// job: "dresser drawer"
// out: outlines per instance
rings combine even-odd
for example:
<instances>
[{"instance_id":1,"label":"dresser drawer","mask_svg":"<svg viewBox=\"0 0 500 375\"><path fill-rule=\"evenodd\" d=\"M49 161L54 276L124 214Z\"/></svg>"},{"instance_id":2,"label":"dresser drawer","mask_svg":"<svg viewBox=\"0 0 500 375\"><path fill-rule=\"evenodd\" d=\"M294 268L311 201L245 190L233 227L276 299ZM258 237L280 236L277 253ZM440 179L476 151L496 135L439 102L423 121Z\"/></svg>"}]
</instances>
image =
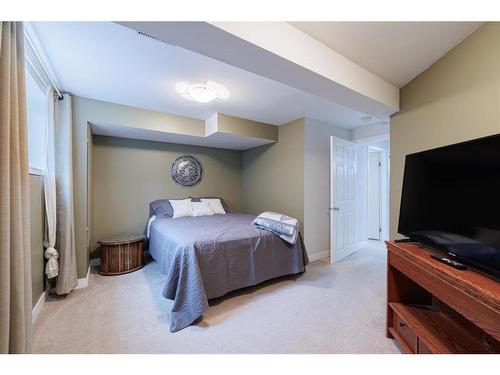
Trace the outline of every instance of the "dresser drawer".
<instances>
[{"instance_id":1,"label":"dresser drawer","mask_svg":"<svg viewBox=\"0 0 500 375\"><path fill-rule=\"evenodd\" d=\"M419 338L418 337L417 346L417 353L420 354L433 354L432 352L426 344Z\"/></svg>"},{"instance_id":2,"label":"dresser drawer","mask_svg":"<svg viewBox=\"0 0 500 375\"><path fill-rule=\"evenodd\" d=\"M413 354L417 352L417 336L403 319L393 310L393 328L405 343Z\"/></svg>"}]
</instances>

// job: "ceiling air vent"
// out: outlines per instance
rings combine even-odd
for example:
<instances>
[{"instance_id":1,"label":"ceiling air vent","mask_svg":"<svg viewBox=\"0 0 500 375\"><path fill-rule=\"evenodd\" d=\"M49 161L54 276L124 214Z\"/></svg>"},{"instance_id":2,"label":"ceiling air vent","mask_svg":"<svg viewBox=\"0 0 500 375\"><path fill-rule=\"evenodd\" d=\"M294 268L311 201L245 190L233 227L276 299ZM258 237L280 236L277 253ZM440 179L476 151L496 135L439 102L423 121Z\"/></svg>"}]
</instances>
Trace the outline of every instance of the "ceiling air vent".
<instances>
[{"instance_id":1,"label":"ceiling air vent","mask_svg":"<svg viewBox=\"0 0 500 375\"><path fill-rule=\"evenodd\" d=\"M170 43L166 42L166 41L159 38L150 34L145 33L140 31L137 31L138 34L144 37L155 40L173 47L175 47L177 46Z\"/></svg>"}]
</instances>

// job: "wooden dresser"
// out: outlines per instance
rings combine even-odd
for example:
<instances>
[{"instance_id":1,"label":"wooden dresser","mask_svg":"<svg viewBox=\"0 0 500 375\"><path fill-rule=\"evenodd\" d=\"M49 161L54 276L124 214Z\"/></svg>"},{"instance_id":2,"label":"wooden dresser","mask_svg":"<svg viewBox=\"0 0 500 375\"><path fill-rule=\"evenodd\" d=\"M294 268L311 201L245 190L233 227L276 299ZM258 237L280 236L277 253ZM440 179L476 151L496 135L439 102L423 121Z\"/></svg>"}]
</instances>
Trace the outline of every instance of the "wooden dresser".
<instances>
[{"instance_id":1,"label":"wooden dresser","mask_svg":"<svg viewBox=\"0 0 500 375\"><path fill-rule=\"evenodd\" d=\"M144 242L145 236L141 234L126 234L104 239L99 241L101 248L100 255L101 259L100 272L103 275L118 275L135 271L143 267L144 265Z\"/></svg>"},{"instance_id":2,"label":"wooden dresser","mask_svg":"<svg viewBox=\"0 0 500 375\"><path fill-rule=\"evenodd\" d=\"M500 353L500 283L473 270L458 270L429 257L433 250L418 244L386 242L388 250L387 279L387 337L396 339L406 352L423 354L436 353Z\"/></svg>"}]
</instances>

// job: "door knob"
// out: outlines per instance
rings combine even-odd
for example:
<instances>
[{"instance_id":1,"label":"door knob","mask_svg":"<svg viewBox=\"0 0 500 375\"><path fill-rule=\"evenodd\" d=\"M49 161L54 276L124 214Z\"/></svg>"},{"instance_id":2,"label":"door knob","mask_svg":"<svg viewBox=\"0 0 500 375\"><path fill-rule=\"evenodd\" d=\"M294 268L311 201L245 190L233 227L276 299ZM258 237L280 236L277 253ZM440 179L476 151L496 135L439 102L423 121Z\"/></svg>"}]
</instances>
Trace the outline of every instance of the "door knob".
<instances>
[{"instance_id":1,"label":"door knob","mask_svg":"<svg viewBox=\"0 0 500 375\"><path fill-rule=\"evenodd\" d=\"M341 209L338 207L332 207L334 208L329 208L330 212L331 210L335 211L339 211Z\"/></svg>"}]
</instances>

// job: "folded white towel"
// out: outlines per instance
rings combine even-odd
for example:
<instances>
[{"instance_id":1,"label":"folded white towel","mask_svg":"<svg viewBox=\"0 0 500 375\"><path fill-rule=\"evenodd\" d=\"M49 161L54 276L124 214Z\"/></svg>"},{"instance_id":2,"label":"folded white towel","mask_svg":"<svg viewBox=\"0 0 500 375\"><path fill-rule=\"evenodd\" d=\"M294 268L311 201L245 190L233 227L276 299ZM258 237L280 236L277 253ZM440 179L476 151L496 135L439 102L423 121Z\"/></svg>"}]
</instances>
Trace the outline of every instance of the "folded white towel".
<instances>
[{"instance_id":1,"label":"folded white towel","mask_svg":"<svg viewBox=\"0 0 500 375\"><path fill-rule=\"evenodd\" d=\"M285 215L282 214L269 211L267 211L260 214L259 217L263 218L267 218L273 220L279 221L283 220Z\"/></svg>"},{"instance_id":2,"label":"folded white towel","mask_svg":"<svg viewBox=\"0 0 500 375\"><path fill-rule=\"evenodd\" d=\"M269 231L275 234L284 240L294 245L298 237L299 227L298 220L289 216L273 212L268 211L263 213L258 216L252 221L252 225L257 228Z\"/></svg>"}]
</instances>

